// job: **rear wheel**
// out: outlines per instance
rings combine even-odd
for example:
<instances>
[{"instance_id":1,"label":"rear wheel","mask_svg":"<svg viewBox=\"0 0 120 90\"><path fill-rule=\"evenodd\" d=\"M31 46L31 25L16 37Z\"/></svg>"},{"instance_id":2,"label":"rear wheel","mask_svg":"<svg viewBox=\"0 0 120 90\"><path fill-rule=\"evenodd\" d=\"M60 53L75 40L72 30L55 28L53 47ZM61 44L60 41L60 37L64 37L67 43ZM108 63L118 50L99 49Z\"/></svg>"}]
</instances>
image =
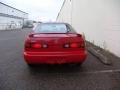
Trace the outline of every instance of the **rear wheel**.
<instances>
[{"instance_id":1,"label":"rear wheel","mask_svg":"<svg viewBox=\"0 0 120 90\"><path fill-rule=\"evenodd\" d=\"M83 64L81 63L77 63L76 66L81 66Z\"/></svg>"},{"instance_id":2,"label":"rear wheel","mask_svg":"<svg viewBox=\"0 0 120 90\"><path fill-rule=\"evenodd\" d=\"M36 65L32 64L26 64L30 67L34 67Z\"/></svg>"},{"instance_id":3,"label":"rear wheel","mask_svg":"<svg viewBox=\"0 0 120 90\"><path fill-rule=\"evenodd\" d=\"M77 66L78 67L82 65L82 63L73 63L69 65L72 66Z\"/></svg>"}]
</instances>

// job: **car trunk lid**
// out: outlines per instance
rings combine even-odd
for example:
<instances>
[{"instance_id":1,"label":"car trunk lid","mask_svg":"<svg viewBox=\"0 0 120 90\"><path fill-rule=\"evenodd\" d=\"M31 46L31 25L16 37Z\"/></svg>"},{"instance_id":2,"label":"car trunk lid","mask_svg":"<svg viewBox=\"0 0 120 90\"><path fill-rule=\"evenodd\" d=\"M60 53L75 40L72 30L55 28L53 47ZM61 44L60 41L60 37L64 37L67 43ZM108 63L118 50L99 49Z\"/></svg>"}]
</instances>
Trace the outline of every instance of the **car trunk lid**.
<instances>
[{"instance_id":1,"label":"car trunk lid","mask_svg":"<svg viewBox=\"0 0 120 90\"><path fill-rule=\"evenodd\" d=\"M76 50L80 50L80 48L64 48L64 44L69 43L73 43L73 42L77 43L75 42L83 43L84 40L83 39L81 35L80 34L70 33L65 34L63 33L58 33L60 34L56 33L52 34L48 33L49 34L33 34L29 35L29 40L27 40L31 43L39 43L43 45L47 45L47 48L36 48L38 49L34 48L30 48L26 50L35 51L39 51L37 52L42 51L42 52L45 51L51 51L49 52L58 51L67 51L74 50L72 51Z\"/></svg>"}]
</instances>

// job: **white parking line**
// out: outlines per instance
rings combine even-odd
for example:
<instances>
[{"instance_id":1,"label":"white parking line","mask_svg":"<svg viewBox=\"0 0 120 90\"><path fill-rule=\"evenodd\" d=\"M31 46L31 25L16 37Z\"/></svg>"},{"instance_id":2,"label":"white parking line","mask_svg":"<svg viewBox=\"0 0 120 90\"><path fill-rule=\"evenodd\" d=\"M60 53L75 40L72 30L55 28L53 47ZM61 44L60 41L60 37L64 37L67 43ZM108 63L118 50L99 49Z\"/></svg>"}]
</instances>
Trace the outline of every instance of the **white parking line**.
<instances>
[{"instance_id":1,"label":"white parking line","mask_svg":"<svg viewBox=\"0 0 120 90\"><path fill-rule=\"evenodd\" d=\"M103 73L111 73L116 72L120 72L120 69L116 70L108 70L96 71L85 72L81 72L84 73L92 74Z\"/></svg>"}]
</instances>

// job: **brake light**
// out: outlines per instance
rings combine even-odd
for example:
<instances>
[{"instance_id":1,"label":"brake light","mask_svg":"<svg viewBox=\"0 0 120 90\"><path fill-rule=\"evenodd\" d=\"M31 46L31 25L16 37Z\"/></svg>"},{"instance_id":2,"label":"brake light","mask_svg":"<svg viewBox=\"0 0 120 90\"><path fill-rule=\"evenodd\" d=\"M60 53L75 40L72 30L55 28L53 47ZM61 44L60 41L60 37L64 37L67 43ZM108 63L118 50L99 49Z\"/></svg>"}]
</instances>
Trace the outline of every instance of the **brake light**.
<instances>
[{"instance_id":1,"label":"brake light","mask_svg":"<svg viewBox=\"0 0 120 90\"><path fill-rule=\"evenodd\" d=\"M33 44L30 46L33 48L42 48L42 45L37 43Z\"/></svg>"},{"instance_id":2,"label":"brake light","mask_svg":"<svg viewBox=\"0 0 120 90\"><path fill-rule=\"evenodd\" d=\"M26 41L25 44L25 48L37 48L35 49L40 48L48 48L48 45L43 43L43 44L35 42L34 43L30 41Z\"/></svg>"},{"instance_id":3,"label":"brake light","mask_svg":"<svg viewBox=\"0 0 120 90\"><path fill-rule=\"evenodd\" d=\"M64 48L85 48L85 46L84 42L80 43L70 43L64 44Z\"/></svg>"},{"instance_id":4,"label":"brake light","mask_svg":"<svg viewBox=\"0 0 120 90\"><path fill-rule=\"evenodd\" d=\"M80 44L78 43L71 43L70 46L72 48L76 48L80 47Z\"/></svg>"}]
</instances>

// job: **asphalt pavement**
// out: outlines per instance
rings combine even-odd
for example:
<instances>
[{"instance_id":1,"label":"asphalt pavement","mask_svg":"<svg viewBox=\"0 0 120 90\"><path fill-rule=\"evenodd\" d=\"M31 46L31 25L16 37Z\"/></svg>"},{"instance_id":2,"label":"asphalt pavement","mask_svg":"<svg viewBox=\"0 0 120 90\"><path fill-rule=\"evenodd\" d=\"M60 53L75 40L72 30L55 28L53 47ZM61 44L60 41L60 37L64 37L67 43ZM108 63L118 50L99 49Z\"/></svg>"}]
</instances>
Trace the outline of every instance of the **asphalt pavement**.
<instances>
[{"instance_id":1,"label":"asphalt pavement","mask_svg":"<svg viewBox=\"0 0 120 90\"><path fill-rule=\"evenodd\" d=\"M23 51L24 41L26 37L31 30L32 29L22 29L22 30L2 31L0 31L0 90L120 90L120 60L116 59L112 60L114 61L112 65L105 65L102 63L94 56L89 53L88 52L88 56L85 62L80 67L63 65L56 65L52 66L46 65L42 65L31 68L28 67L23 58Z\"/></svg>"}]
</instances>

